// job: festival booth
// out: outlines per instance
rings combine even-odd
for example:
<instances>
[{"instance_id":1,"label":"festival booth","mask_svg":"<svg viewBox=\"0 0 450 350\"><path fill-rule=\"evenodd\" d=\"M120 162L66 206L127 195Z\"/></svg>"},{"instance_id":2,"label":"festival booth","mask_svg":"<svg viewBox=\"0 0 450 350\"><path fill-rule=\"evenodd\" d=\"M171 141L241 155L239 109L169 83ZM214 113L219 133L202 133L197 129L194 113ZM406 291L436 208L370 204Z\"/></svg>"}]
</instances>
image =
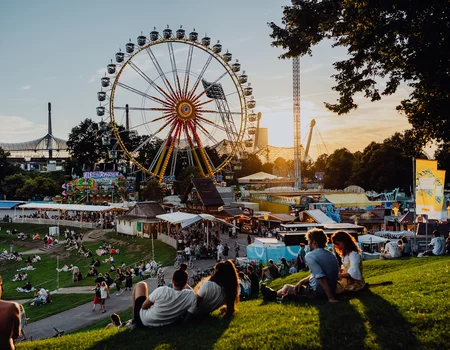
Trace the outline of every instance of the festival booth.
<instances>
[{"instance_id":1,"label":"festival booth","mask_svg":"<svg viewBox=\"0 0 450 350\"><path fill-rule=\"evenodd\" d=\"M380 246L385 243L389 239L369 234L368 234L358 236L358 243L360 248L362 252L362 256L364 260L368 260L379 259L381 248Z\"/></svg>"},{"instance_id":2,"label":"festival booth","mask_svg":"<svg viewBox=\"0 0 450 350\"><path fill-rule=\"evenodd\" d=\"M167 222L168 224L166 232L170 232L170 225L178 225L177 230L187 227L194 224L199 221L203 220L207 222L217 222L223 225L226 225L231 227L235 227L235 226L222 219L216 218L215 216L208 214L194 214L182 212L175 212L155 216L159 219ZM207 241L207 246L209 243L209 226L207 223L205 226Z\"/></svg>"},{"instance_id":3,"label":"festival booth","mask_svg":"<svg viewBox=\"0 0 450 350\"><path fill-rule=\"evenodd\" d=\"M275 238L261 238L257 237L253 243L247 246L247 255L248 259L255 259L267 263L270 258L275 262L279 262L282 257L286 258L287 262L297 258L298 252L300 247L299 245L291 246L287 245L283 242L278 240Z\"/></svg>"},{"instance_id":4,"label":"festival booth","mask_svg":"<svg viewBox=\"0 0 450 350\"><path fill-rule=\"evenodd\" d=\"M155 217L158 215L166 213L166 212L160 204L156 202L140 202L142 203L137 203L124 215L116 217L116 231L119 233L134 236L150 238L151 235L155 235L157 232L161 221Z\"/></svg>"},{"instance_id":5,"label":"festival booth","mask_svg":"<svg viewBox=\"0 0 450 350\"><path fill-rule=\"evenodd\" d=\"M117 203L106 206L98 205L67 204L55 203L26 203L28 204L20 205L18 208L22 209L22 216L18 218L14 217L14 222L40 224L55 226L70 226L93 229L99 227L104 228L105 217L115 213L121 213L129 210L125 203ZM29 209L34 209L38 211L38 216L35 218L28 218L24 216L24 211ZM94 221L83 220L83 216L94 214L98 220ZM69 213L79 213L79 220L75 221L68 218ZM54 211L56 218L44 218L47 213Z\"/></svg>"}]
</instances>

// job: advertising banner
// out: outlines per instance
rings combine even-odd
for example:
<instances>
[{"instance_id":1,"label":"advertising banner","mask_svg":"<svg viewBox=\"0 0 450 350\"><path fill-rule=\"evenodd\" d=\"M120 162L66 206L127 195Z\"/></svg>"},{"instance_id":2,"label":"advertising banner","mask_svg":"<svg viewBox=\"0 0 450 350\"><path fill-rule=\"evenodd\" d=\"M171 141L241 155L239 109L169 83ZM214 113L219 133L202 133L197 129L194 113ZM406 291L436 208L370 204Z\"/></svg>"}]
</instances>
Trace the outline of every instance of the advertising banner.
<instances>
[{"instance_id":1,"label":"advertising banner","mask_svg":"<svg viewBox=\"0 0 450 350\"><path fill-rule=\"evenodd\" d=\"M427 215L428 219L441 220L442 218L442 213L444 202L444 190L445 170L437 170L437 161L433 160L428 160L416 159L416 187L415 191L416 209L417 214Z\"/></svg>"},{"instance_id":2,"label":"advertising banner","mask_svg":"<svg viewBox=\"0 0 450 350\"><path fill-rule=\"evenodd\" d=\"M435 190L435 183L437 168L437 161L432 160L428 160L416 159L416 189L415 193L416 205L416 214L424 214L429 216L429 218L433 218L434 214Z\"/></svg>"}]
</instances>

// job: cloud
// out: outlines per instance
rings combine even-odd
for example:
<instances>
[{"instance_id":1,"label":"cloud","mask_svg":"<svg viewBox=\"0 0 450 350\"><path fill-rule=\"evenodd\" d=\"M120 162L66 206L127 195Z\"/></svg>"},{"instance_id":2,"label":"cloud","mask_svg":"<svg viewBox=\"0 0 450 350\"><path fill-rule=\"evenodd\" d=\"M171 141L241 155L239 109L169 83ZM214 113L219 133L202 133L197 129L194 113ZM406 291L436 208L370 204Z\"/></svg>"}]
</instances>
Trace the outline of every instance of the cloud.
<instances>
[{"instance_id":1,"label":"cloud","mask_svg":"<svg viewBox=\"0 0 450 350\"><path fill-rule=\"evenodd\" d=\"M47 132L47 125L42 125L36 124L31 121L18 116L14 116L0 115L0 122L2 126L0 129L0 142L8 143L12 143L28 141L41 137L45 136Z\"/></svg>"},{"instance_id":2,"label":"cloud","mask_svg":"<svg viewBox=\"0 0 450 350\"><path fill-rule=\"evenodd\" d=\"M31 89L31 85L28 84L21 87L22 90L27 90Z\"/></svg>"},{"instance_id":3,"label":"cloud","mask_svg":"<svg viewBox=\"0 0 450 350\"><path fill-rule=\"evenodd\" d=\"M98 81L100 84L100 79L105 75L106 69L107 68L99 68L101 69L97 69L96 73L92 74L89 79L88 82L90 83L94 83L92 82Z\"/></svg>"}]
</instances>

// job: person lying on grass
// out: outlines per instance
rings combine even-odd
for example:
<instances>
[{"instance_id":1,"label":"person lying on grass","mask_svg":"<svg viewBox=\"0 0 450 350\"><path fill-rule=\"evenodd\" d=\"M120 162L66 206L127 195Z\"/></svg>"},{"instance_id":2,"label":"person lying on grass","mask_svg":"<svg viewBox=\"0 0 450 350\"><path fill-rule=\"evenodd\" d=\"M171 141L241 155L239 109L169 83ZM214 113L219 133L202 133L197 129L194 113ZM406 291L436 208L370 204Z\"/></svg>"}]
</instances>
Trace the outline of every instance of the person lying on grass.
<instances>
[{"instance_id":1,"label":"person lying on grass","mask_svg":"<svg viewBox=\"0 0 450 350\"><path fill-rule=\"evenodd\" d=\"M204 278L197 285L195 289L197 300L197 304L189 309L188 319L194 316L204 316L219 308L221 313L230 316L235 312L236 305L239 301L239 289L240 287L237 272L234 263L230 260L218 262L215 266L212 275Z\"/></svg>"},{"instance_id":2,"label":"person lying on grass","mask_svg":"<svg viewBox=\"0 0 450 350\"><path fill-rule=\"evenodd\" d=\"M188 279L188 275L186 271L187 265L183 263L178 270L175 271L172 278L172 289L167 286L158 287L148 296L148 288L146 283L141 281L137 283L133 291L132 298L133 320L132 322L137 328L167 325L179 320L184 316L189 308L195 307L196 303L196 297L194 292L190 289L186 289Z\"/></svg>"},{"instance_id":3,"label":"person lying on grass","mask_svg":"<svg viewBox=\"0 0 450 350\"><path fill-rule=\"evenodd\" d=\"M325 232L321 229L312 229L307 232L306 238L311 251L305 257L306 264L310 267L311 274L301 280L295 285L285 285L282 289L278 290L277 295L279 298L286 297L296 300L301 300L310 298L327 300L332 303L338 302L335 298L335 294L338 278L338 273L339 269L337 260L334 254L325 249L328 242L328 238Z\"/></svg>"},{"instance_id":4,"label":"person lying on grass","mask_svg":"<svg viewBox=\"0 0 450 350\"><path fill-rule=\"evenodd\" d=\"M342 260L342 265L339 274L339 279L337 289L337 293L341 293L347 291L357 291L365 287L365 282L362 273L362 261L357 243L353 236L342 230L338 230L332 235L331 239L334 246L335 250Z\"/></svg>"}]
</instances>

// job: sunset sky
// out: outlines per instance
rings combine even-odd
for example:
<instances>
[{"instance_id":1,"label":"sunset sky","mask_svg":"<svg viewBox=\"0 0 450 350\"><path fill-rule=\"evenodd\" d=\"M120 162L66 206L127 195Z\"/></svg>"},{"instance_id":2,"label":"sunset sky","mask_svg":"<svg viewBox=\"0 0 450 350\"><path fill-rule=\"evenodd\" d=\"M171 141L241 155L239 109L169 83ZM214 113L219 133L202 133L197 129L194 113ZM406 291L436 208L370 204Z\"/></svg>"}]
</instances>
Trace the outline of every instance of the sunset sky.
<instances>
[{"instance_id":1,"label":"sunset sky","mask_svg":"<svg viewBox=\"0 0 450 350\"><path fill-rule=\"evenodd\" d=\"M124 48L130 37L134 43L142 31L147 35L155 27L161 32L168 25L175 31L181 25L188 32L195 28L201 37L207 34L214 44L217 40L237 58L248 75L253 88L258 112L262 112L261 126L269 129L269 144L276 146L289 147L293 145L292 91L292 61L277 59L282 50L271 47L267 22L281 23L282 7L289 1L259 0L213 2L204 0L140 1L92 1L82 0L75 2L48 0L41 2L21 0L0 3L0 44L3 49L0 68L0 142L21 142L44 136L47 130L47 102L52 102L53 134L66 140L71 129L87 117L99 121L94 109L98 106L96 94L100 87L99 79L104 75L105 68L119 48ZM372 141L380 142L394 133L409 128L406 118L395 111L396 104L409 93L404 86L396 94L376 103L357 97L360 108L345 116L335 115L325 109L323 101L332 102L338 97L332 90L333 62L345 58L345 49L331 49L330 41L313 48L313 56L301 59L301 108L302 140L306 139L309 123L313 117L324 142L314 133L310 154L314 158L321 153L344 147L353 152L362 149Z\"/></svg>"}]
</instances>

